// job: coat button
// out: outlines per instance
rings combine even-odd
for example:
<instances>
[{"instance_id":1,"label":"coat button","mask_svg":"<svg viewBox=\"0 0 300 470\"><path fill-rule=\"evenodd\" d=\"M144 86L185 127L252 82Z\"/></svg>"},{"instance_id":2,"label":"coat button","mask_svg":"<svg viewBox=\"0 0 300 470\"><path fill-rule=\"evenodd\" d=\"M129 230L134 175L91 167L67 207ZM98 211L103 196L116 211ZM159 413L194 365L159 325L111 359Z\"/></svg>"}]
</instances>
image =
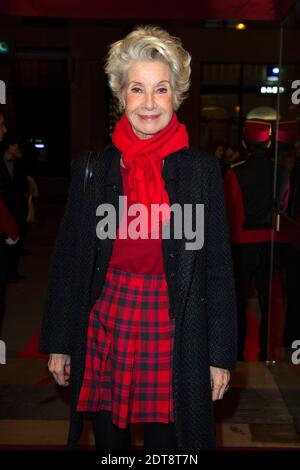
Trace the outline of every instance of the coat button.
<instances>
[{"instance_id":1,"label":"coat button","mask_svg":"<svg viewBox=\"0 0 300 470\"><path fill-rule=\"evenodd\" d=\"M99 266L95 269L98 271L100 271L100 267Z\"/></svg>"},{"instance_id":2,"label":"coat button","mask_svg":"<svg viewBox=\"0 0 300 470\"><path fill-rule=\"evenodd\" d=\"M115 193L118 189L118 186L114 184L112 187L112 189Z\"/></svg>"},{"instance_id":3,"label":"coat button","mask_svg":"<svg viewBox=\"0 0 300 470\"><path fill-rule=\"evenodd\" d=\"M202 302L206 301L205 300L205 297L201 297L200 300Z\"/></svg>"},{"instance_id":4,"label":"coat button","mask_svg":"<svg viewBox=\"0 0 300 470\"><path fill-rule=\"evenodd\" d=\"M170 273L170 278L174 278L175 277L175 273L173 272Z\"/></svg>"},{"instance_id":5,"label":"coat button","mask_svg":"<svg viewBox=\"0 0 300 470\"><path fill-rule=\"evenodd\" d=\"M169 258L175 258L175 257L174 253L169 253Z\"/></svg>"}]
</instances>

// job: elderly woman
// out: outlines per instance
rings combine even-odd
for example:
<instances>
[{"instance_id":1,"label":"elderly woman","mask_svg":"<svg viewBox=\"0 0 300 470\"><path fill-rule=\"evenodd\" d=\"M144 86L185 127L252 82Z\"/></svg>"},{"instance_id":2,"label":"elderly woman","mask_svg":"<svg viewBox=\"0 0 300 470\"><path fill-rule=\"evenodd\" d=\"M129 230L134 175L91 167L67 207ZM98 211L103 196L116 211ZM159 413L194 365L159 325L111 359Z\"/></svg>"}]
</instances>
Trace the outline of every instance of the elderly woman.
<instances>
[{"instance_id":1,"label":"elderly woman","mask_svg":"<svg viewBox=\"0 0 300 470\"><path fill-rule=\"evenodd\" d=\"M235 365L236 349L235 296L222 190L222 181L217 161L210 156L190 148L186 127L179 123L175 112L179 107L189 87L190 69L190 54L183 49L180 41L159 28L149 26L136 29L124 38L111 46L106 65L110 86L124 112L112 135L112 144L93 161L91 175L84 189L88 158L86 154L72 162L72 178L66 210L55 247L49 283L41 340L41 351L50 353L49 368L58 384L66 387L70 375L72 392L69 446L74 447L79 436L84 411L91 414L97 449L130 449L130 423L145 423L144 446L145 450L214 449L213 401L221 399L228 386L230 370ZM191 243L196 226L196 241Z\"/></svg>"}]
</instances>

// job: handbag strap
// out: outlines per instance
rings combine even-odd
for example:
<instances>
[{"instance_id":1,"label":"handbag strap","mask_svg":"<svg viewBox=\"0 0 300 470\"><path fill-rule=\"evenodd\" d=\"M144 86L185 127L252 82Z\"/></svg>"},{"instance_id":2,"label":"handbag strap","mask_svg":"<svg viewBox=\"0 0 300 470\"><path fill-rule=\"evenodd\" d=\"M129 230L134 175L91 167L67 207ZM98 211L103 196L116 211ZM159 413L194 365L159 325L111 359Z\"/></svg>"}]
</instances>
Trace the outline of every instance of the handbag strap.
<instances>
[{"instance_id":1,"label":"handbag strap","mask_svg":"<svg viewBox=\"0 0 300 470\"><path fill-rule=\"evenodd\" d=\"M90 151L86 162L84 178L84 191L85 193L89 183L93 175L93 165L94 161L96 158L100 158L100 156L104 157L107 153L109 151L114 149L114 145L110 144L105 147L103 152L100 152Z\"/></svg>"},{"instance_id":2,"label":"handbag strap","mask_svg":"<svg viewBox=\"0 0 300 470\"><path fill-rule=\"evenodd\" d=\"M93 162L95 158L98 154L97 152L90 151L88 156L85 168L84 183L84 191L85 193L89 182L93 175Z\"/></svg>"}]
</instances>

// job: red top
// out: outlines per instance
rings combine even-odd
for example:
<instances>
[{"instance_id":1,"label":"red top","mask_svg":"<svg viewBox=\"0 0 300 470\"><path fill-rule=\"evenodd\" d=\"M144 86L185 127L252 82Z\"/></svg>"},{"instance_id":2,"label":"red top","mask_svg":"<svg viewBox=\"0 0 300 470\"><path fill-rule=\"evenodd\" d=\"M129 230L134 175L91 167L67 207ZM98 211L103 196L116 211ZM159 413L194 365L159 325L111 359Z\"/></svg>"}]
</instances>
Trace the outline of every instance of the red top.
<instances>
[{"instance_id":1,"label":"red top","mask_svg":"<svg viewBox=\"0 0 300 470\"><path fill-rule=\"evenodd\" d=\"M162 245L161 230L161 224L160 222L159 238L157 239L150 238L150 233L148 239L139 238L135 240L129 237L122 239L119 238L119 230L117 230L116 238L113 243L113 248L112 255L109 262L109 267L118 269L123 271L140 274L160 274L164 273ZM127 197L127 204L128 208L134 203L129 199L128 176L128 169L121 167L121 171L123 186L123 195ZM127 216L128 224L137 216ZM125 215L124 213L121 223Z\"/></svg>"}]
</instances>

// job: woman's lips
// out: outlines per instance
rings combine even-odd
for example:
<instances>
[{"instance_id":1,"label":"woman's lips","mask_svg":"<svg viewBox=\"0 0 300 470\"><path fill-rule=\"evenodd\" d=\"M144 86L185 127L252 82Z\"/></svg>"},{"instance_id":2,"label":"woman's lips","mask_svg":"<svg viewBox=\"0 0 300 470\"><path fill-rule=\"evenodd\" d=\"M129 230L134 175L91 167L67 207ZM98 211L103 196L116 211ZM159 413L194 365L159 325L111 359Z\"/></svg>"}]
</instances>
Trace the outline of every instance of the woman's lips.
<instances>
[{"instance_id":1,"label":"woman's lips","mask_svg":"<svg viewBox=\"0 0 300 470\"><path fill-rule=\"evenodd\" d=\"M158 119L160 115L139 115L141 119L148 121L150 121Z\"/></svg>"}]
</instances>

